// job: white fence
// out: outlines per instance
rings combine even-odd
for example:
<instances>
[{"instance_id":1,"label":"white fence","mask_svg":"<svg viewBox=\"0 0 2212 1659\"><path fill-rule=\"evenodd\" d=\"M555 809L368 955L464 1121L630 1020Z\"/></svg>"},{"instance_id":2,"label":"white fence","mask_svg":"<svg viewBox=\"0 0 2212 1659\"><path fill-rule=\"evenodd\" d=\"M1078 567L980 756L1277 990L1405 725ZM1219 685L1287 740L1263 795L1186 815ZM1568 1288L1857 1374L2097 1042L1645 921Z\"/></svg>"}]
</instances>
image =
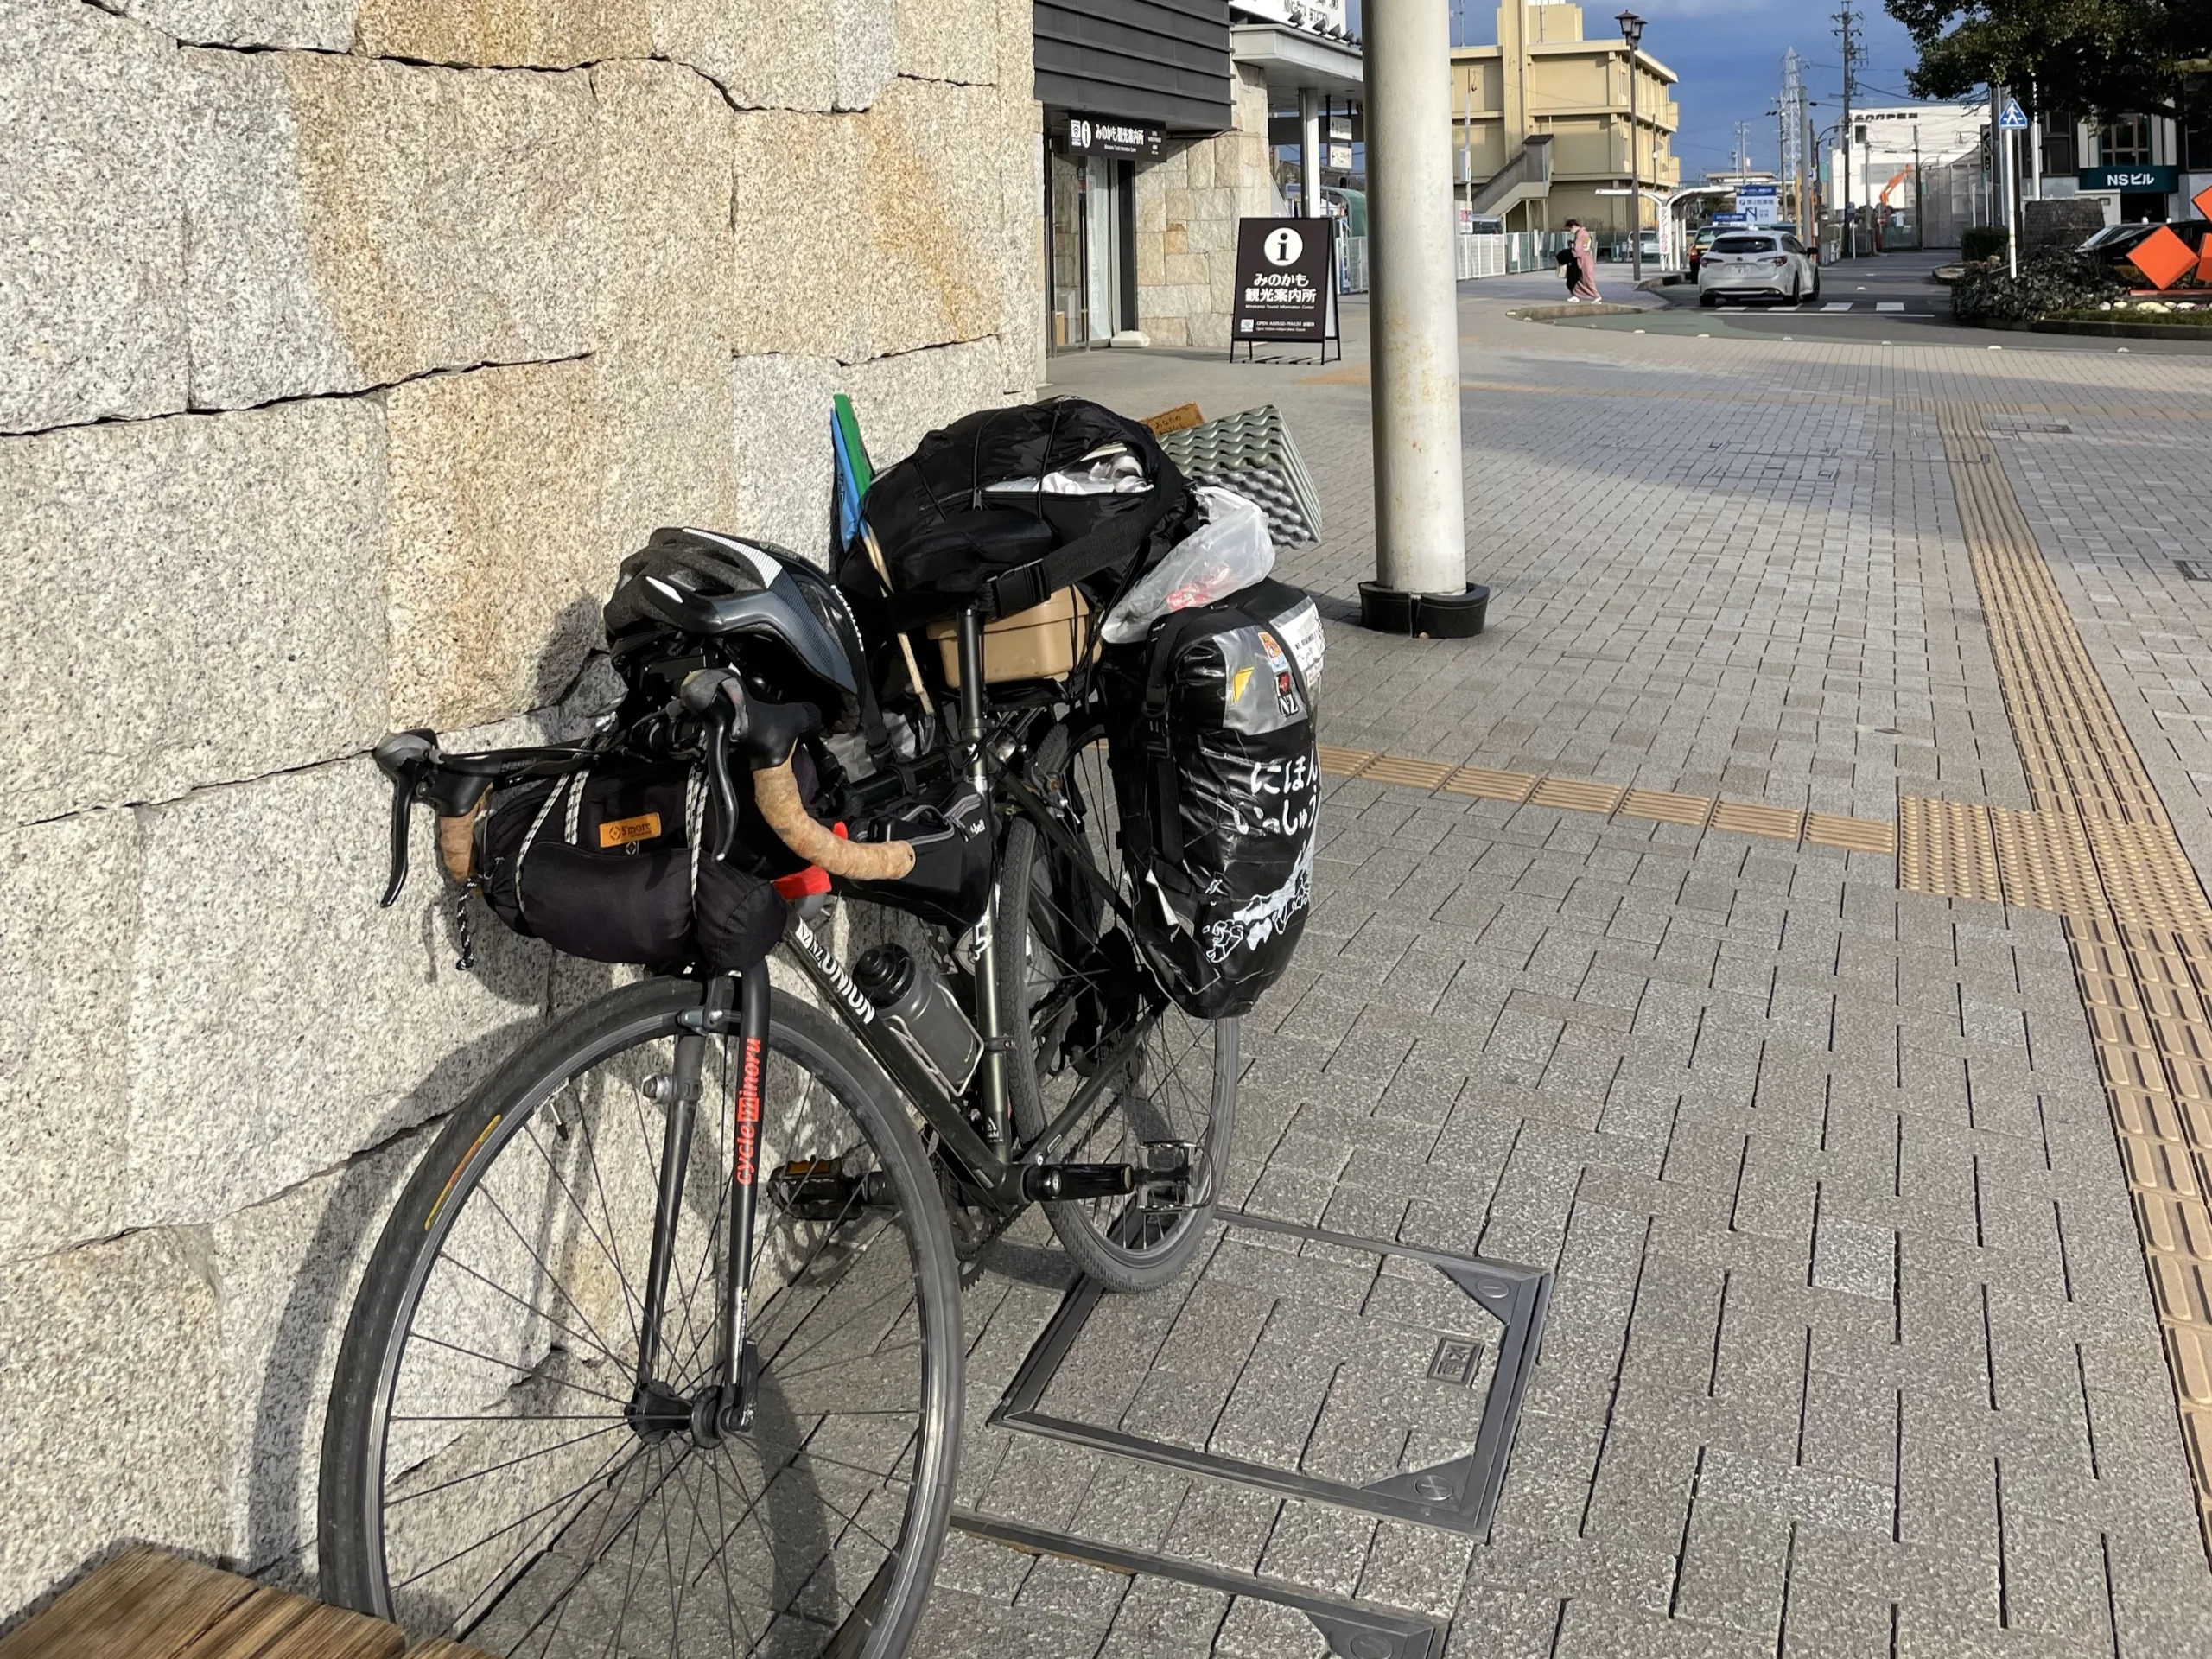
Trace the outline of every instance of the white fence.
<instances>
[{"instance_id":1,"label":"white fence","mask_svg":"<svg viewBox=\"0 0 2212 1659\"><path fill-rule=\"evenodd\" d=\"M1461 281L1503 276L1513 271L1535 268L1541 261L1532 254L1526 263L1516 263L1518 245L1554 239L1537 235L1461 234L1456 237L1456 277ZM1366 292L1369 287L1367 238L1342 236L1337 241L1339 292L1349 294Z\"/></svg>"}]
</instances>

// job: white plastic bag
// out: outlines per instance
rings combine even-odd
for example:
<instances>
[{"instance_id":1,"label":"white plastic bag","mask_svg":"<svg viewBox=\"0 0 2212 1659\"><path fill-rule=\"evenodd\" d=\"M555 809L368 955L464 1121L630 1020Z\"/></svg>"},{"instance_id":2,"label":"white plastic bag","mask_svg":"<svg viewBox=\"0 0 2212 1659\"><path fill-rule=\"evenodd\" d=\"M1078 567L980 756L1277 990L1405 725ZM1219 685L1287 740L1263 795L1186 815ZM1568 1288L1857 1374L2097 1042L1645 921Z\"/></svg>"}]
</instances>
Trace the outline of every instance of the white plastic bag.
<instances>
[{"instance_id":1,"label":"white plastic bag","mask_svg":"<svg viewBox=\"0 0 2212 1659\"><path fill-rule=\"evenodd\" d=\"M1141 639L1155 620L1171 612L1209 604L1257 582L1269 574L1274 563L1274 549L1262 510L1240 493L1203 485L1195 491L1205 508L1205 522L1165 556L1109 613L1102 628L1106 641L1123 645Z\"/></svg>"}]
</instances>

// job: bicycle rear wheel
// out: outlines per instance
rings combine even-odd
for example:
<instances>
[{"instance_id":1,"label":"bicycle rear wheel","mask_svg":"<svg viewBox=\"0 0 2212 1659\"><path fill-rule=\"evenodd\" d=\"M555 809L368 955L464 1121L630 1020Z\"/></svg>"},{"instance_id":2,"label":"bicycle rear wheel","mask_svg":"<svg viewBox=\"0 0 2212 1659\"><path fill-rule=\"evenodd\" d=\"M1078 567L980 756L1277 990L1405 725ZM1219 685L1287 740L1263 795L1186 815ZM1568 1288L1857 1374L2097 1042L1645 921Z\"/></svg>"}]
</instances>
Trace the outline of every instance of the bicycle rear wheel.
<instances>
[{"instance_id":1,"label":"bicycle rear wheel","mask_svg":"<svg viewBox=\"0 0 2212 1659\"><path fill-rule=\"evenodd\" d=\"M326 1427L321 1491L321 1565L324 1598L495 1654L523 1656L833 1655L887 1659L902 1651L924 1605L949 1506L958 1429L962 1352L956 1262L928 1162L900 1105L855 1045L814 1008L775 998L760 1090L760 1181L750 1325L761 1367L751 1427L723 1435L705 1414L635 1410L642 1283L653 1235L670 1090L679 1019L702 1005L697 982L661 978L620 989L526 1044L446 1126L402 1195L369 1265L346 1333ZM702 1397L711 1381L729 1264L730 1176L739 1043L711 1035L681 1191L656 1377L666 1398Z\"/></svg>"},{"instance_id":2,"label":"bicycle rear wheel","mask_svg":"<svg viewBox=\"0 0 2212 1659\"><path fill-rule=\"evenodd\" d=\"M1089 867L1054 849L1031 820L1017 816L1006 831L995 914L1001 1030L1027 1038L1008 1069L1008 1096L1016 1129L1026 1142L1044 1133L1103 1069L1110 1073L1093 1104L1051 1156L1055 1162L1135 1164L1142 1169L1183 1159L1189 1176L1173 1208L1150 1208L1138 1198L1050 1201L1043 1205L1058 1237L1085 1273L1117 1292L1145 1291L1166 1282L1191 1259L1213 1211L1216 1184L1231 1154L1240 1071L1237 1020L1194 1020L1166 1000L1099 883L1133 901L1134 880L1119 849L1118 814L1103 734L1096 726L1058 725L1037 746L1034 772L1061 821L1090 851Z\"/></svg>"}]
</instances>

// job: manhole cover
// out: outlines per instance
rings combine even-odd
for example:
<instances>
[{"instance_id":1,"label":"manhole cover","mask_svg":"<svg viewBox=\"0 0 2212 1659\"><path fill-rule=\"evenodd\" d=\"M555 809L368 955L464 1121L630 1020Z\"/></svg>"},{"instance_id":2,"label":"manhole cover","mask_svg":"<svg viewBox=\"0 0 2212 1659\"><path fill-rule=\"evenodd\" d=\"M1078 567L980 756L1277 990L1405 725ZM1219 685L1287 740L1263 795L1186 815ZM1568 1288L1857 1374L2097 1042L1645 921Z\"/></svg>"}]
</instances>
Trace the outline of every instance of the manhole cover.
<instances>
[{"instance_id":1,"label":"manhole cover","mask_svg":"<svg viewBox=\"0 0 2212 1659\"><path fill-rule=\"evenodd\" d=\"M2184 579L2195 582L2212 582L2212 562L2186 559L2175 559L2174 563Z\"/></svg>"},{"instance_id":2,"label":"manhole cover","mask_svg":"<svg viewBox=\"0 0 2212 1659\"><path fill-rule=\"evenodd\" d=\"M1079 1280L1031 1350L991 1422L1265 1491L1477 1535L1486 1529L1503 1482L1523 1390L1540 1337L1551 1276L1541 1270L1226 1212L1198 1272L1143 1297L1108 1297L1096 1283Z\"/></svg>"}]
</instances>

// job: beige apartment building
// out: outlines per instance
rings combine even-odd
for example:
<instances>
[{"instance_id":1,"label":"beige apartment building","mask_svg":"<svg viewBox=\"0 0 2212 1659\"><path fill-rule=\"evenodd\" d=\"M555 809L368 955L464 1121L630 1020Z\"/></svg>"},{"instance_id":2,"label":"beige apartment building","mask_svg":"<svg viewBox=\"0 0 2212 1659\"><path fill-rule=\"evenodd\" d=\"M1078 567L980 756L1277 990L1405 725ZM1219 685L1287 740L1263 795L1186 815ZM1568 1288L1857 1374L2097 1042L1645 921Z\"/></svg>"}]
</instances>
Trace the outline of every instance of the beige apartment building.
<instances>
[{"instance_id":1,"label":"beige apartment building","mask_svg":"<svg viewBox=\"0 0 2212 1659\"><path fill-rule=\"evenodd\" d=\"M1571 216L1591 226L1602 239L1659 223L1659 209L1650 193L1664 195L1680 184L1680 166L1670 148L1680 122L1674 72L1643 50L1633 54L1617 32L1586 39L1583 8L1569 3L1510 0L1497 10L1498 44L1452 50L1454 137L1462 202L1473 214L1503 219L1509 232L1558 229ZM1637 217L1628 192L1633 178L1646 193ZM1609 18L1597 27L1609 32L1617 27ZM1634 78L1634 119L1630 114L1631 73Z\"/></svg>"}]
</instances>

